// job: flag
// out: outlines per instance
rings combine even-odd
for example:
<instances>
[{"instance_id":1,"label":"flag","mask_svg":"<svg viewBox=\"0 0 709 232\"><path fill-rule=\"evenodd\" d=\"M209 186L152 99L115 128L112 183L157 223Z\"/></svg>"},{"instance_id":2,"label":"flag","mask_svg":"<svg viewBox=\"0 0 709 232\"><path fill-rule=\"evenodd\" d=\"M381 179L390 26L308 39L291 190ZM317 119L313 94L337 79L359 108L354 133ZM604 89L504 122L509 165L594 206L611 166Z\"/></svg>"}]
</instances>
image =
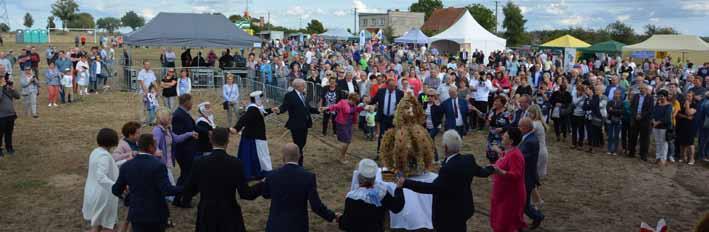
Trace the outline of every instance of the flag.
<instances>
[{"instance_id":1,"label":"flag","mask_svg":"<svg viewBox=\"0 0 709 232\"><path fill-rule=\"evenodd\" d=\"M360 49L363 49L365 44L365 31L363 30L361 30L359 34L359 43Z\"/></svg>"},{"instance_id":2,"label":"flag","mask_svg":"<svg viewBox=\"0 0 709 232\"><path fill-rule=\"evenodd\" d=\"M384 36L382 30L380 30L382 29L378 30L377 35L376 33L377 38L381 41L384 41Z\"/></svg>"}]
</instances>

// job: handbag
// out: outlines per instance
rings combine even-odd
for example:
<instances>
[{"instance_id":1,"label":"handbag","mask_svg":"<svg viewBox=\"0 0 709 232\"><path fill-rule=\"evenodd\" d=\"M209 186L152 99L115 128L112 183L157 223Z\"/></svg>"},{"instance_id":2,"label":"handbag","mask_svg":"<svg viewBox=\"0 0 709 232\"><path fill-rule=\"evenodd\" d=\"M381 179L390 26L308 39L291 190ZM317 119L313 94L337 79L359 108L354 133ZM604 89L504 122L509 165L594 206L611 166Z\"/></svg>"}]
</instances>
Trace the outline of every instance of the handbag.
<instances>
[{"instance_id":1,"label":"handbag","mask_svg":"<svg viewBox=\"0 0 709 232\"><path fill-rule=\"evenodd\" d=\"M599 117L592 117L591 120L592 125L595 126L603 126L603 119Z\"/></svg>"},{"instance_id":2,"label":"handbag","mask_svg":"<svg viewBox=\"0 0 709 232\"><path fill-rule=\"evenodd\" d=\"M229 110L229 104L231 104L227 101L224 101L222 104L224 110Z\"/></svg>"},{"instance_id":3,"label":"handbag","mask_svg":"<svg viewBox=\"0 0 709 232\"><path fill-rule=\"evenodd\" d=\"M556 119L560 118L561 114L561 110L560 107L554 107L552 111L551 117L554 118L558 118Z\"/></svg>"}]
</instances>

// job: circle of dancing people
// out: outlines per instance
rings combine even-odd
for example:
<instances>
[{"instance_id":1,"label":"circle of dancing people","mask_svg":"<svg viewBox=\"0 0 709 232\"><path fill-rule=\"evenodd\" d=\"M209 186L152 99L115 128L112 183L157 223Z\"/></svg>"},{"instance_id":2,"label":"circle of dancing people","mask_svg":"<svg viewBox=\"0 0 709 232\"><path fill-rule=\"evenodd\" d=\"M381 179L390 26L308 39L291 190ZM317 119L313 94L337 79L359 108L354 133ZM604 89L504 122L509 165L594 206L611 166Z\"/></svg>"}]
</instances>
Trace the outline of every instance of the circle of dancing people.
<instances>
[{"instance_id":1,"label":"circle of dancing people","mask_svg":"<svg viewBox=\"0 0 709 232\"><path fill-rule=\"evenodd\" d=\"M233 193L247 201L261 196L272 200L265 231L309 231L307 202L314 213L345 231L383 231L387 213L390 228L400 230L466 231L466 223L474 214L471 185L473 177L493 177L489 223L494 231L518 231L538 228L544 219L541 183L547 172L549 156L546 132L553 129L556 143L566 142L571 134L571 148L586 152L605 150L608 155L622 154L647 161L651 138L655 145L655 161L661 166L668 162L693 165L698 161L709 161L706 157L709 105L709 62L697 69L689 62L677 62L668 57L660 60L644 60L640 65L627 58L604 56L569 65L562 64L563 57L544 51L523 55L517 52L494 51L485 58L482 51L442 54L439 50L369 42L361 48L351 43L328 43L314 38L303 42L292 40L266 44L258 58L252 53L247 56L248 78L274 86L283 84L290 87L279 107L267 108L263 105L264 93L257 90L249 94L249 103L231 129L215 127L213 106L206 101L198 105L198 120L191 118L192 100L181 80L164 79L162 89L176 88L178 104L173 113L160 111L152 134L137 135L126 129L122 141L112 129L102 129L97 138L98 147L91 155L83 211L93 230L115 228L119 198L127 205L130 225L134 231L162 231L170 224L167 201L178 207L189 208L195 194L200 196L196 224L198 231L245 231L242 213ZM369 159L360 160L353 175L351 190L347 194L343 213L335 213L322 203L317 192L316 175L303 168L308 133L313 124L313 114L322 114L322 134L326 136L330 122L341 146L339 161L346 163L356 124L368 140L377 139L377 155L381 146L383 134L395 126L397 106L408 95L416 96L425 114L423 126L433 139L443 132L434 160L440 167L437 174L429 170L417 176L398 176L391 182L382 177L386 168ZM272 113L289 115L285 124L293 142L282 146L283 166L273 169L266 135L265 117ZM478 130L487 137L485 148L489 166L479 166L474 156L462 154L463 137ZM226 148L232 134L242 134L236 157L228 155ZM224 86L225 109L238 109L238 97ZM139 78L143 92L151 92L155 76ZM109 153L110 148L122 145L131 152L122 156ZM181 175L175 179L171 174L176 161ZM149 170L154 176L136 176ZM228 84L233 85L233 77L228 77Z\"/></svg>"}]
</instances>

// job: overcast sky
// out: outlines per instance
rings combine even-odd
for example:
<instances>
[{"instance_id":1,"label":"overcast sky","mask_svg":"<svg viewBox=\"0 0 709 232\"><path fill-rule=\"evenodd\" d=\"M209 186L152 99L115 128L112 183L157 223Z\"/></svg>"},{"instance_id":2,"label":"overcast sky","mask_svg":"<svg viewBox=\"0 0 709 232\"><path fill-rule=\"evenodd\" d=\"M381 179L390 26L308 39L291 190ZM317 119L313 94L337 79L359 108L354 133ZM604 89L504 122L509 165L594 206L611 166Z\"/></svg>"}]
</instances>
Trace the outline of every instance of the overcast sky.
<instances>
[{"instance_id":1,"label":"overcast sky","mask_svg":"<svg viewBox=\"0 0 709 232\"><path fill-rule=\"evenodd\" d=\"M709 0L519 0L514 2L520 6L527 21L526 30L565 28L579 26L587 28L599 28L618 20L630 25L639 33L644 32L643 25L654 24L660 26L670 26L685 34L709 36ZM273 24L294 28L304 26L312 19L319 19L327 27L352 28L354 23L353 12L354 7L361 12L384 12L388 9L397 9L406 10L414 0L249 0L249 11L252 16L270 16L270 20ZM149 19L161 11L172 12L221 12L226 15L243 13L246 8L246 0L76 0L79 4L81 12L89 12L96 18L110 16L119 17L131 10ZM35 27L46 27L46 19L50 15L52 0L6 0L11 29L23 28L23 15L28 12L32 15L35 21ZM443 0L444 6L464 6L471 3L482 3L494 11L495 7L495 0L472 1L458 0ZM499 25L503 21L502 5L508 1L499 1ZM56 20L57 26L61 26L60 22Z\"/></svg>"}]
</instances>

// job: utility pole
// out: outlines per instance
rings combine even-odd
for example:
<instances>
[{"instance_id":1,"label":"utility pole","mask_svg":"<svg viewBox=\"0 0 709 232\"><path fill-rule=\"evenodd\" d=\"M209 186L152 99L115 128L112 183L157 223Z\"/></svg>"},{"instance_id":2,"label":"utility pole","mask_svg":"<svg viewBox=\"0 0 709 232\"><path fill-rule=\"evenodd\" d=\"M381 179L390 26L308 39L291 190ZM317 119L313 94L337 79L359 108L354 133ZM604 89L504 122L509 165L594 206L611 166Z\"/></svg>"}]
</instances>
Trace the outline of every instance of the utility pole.
<instances>
[{"instance_id":1,"label":"utility pole","mask_svg":"<svg viewBox=\"0 0 709 232\"><path fill-rule=\"evenodd\" d=\"M354 28L353 26L354 30L353 33L357 34L358 33L357 26L357 8L354 8Z\"/></svg>"},{"instance_id":2,"label":"utility pole","mask_svg":"<svg viewBox=\"0 0 709 232\"><path fill-rule=\"evenodd\" d=\"M271 11L267 12L267 25L266 23L267 30L271 31L270 30L270 12Z\"/></svg>"},{"instance_id":3,"label":"utility pole","mask_svg":"<svg viewBox=\"0 0 709 232\"><path fill-rule=\"evenodd\" d=\"M498 31L498 6L498 2L499 1L495 0L495 21L496 19L495 26L495 33L499 32Z\"/></svg>"},{"instance_id":4,"label":"utility pole","mask_svg":"<svg viewBox=\"0 0 709 232\"><path fill-rule=\"evenodd\" d=\"M5 0L0 0L0 23L4 23L9 26L10 26L9 18L7 9L6 2Z\"/></svg>"}]
</instances>

